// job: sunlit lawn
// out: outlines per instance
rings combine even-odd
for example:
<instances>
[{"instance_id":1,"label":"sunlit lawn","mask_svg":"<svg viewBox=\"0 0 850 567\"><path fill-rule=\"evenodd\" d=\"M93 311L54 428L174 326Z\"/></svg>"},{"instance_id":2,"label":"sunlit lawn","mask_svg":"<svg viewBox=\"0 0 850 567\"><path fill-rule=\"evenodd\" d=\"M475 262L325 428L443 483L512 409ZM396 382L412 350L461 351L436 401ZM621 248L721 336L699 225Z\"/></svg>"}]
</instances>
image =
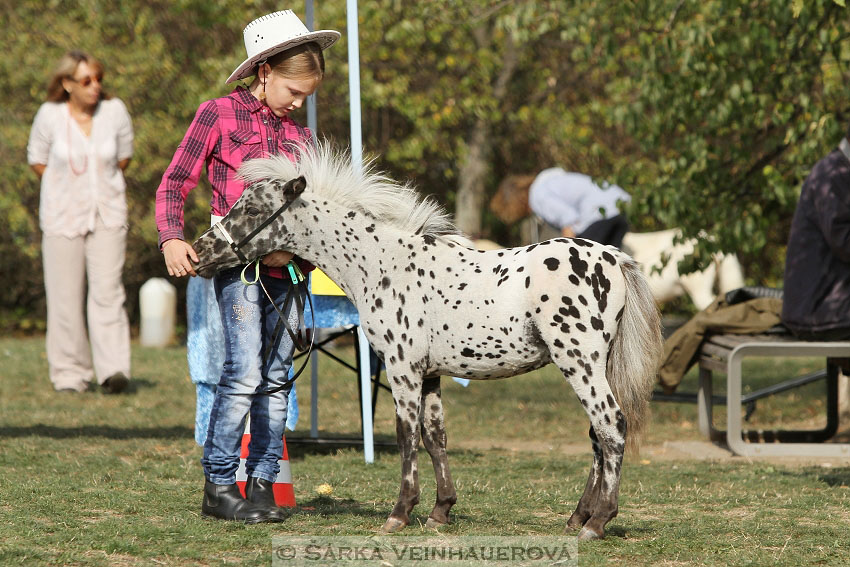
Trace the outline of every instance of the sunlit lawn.
<instances>
[{"instance_id":1,"label":"sunlit lawn","mask_svg":"<svg viewBox=\"0 0 850 567\"><path fill-rule=\"evenodd\" d=\"M375 464L365 465L360 447L298 442L309 437L310 403L309 373L298 384L301 418L296 432L289 434L290 461L298 509L284 524L250 526L204 519L199 514L203 478L199 462L200 450L193 441L194 390L187 373L184 348L152 349L133 346L133 388L125 396L55 394L47 380L42 338L0 340L0 565L271 565L271 536L304 535L366 535L375 533L391 509L398 491L399 464L394 442L393 403L386 391L379 394L374 423L378 444ZM846 565L850 544L850 468L727 459L722 461L648 459L628 457L621 487L620 515L611 522L607 539L580 545L581 565ZM452 523L442 531L448 536L534 534L562 537L564 525L584 487L589 463L588 423L572 392L553 367L521 377L464 387L448 379L443 380L451 465L459 495ZM354 374L322 356L319 375L319 437L358 437L360 415ZM758 404L753 426L784 424L811 427L822 425L822 382ZM694 404L655 403L647 444L699 440ZM815 367L816 360L780 364L757 361L746 371L751 389ZM407 534L420 533L434 499L434 480L426 453L420 459L424 491ZM324 482L334 487L331 496L319 496L314 489ZM694 371L682 383L683 391L696 391ZM351 348L342 346L338 353L351 359ZM715 393L723 392L721 375L716 382Z\"/></svg>"}]
</instances>

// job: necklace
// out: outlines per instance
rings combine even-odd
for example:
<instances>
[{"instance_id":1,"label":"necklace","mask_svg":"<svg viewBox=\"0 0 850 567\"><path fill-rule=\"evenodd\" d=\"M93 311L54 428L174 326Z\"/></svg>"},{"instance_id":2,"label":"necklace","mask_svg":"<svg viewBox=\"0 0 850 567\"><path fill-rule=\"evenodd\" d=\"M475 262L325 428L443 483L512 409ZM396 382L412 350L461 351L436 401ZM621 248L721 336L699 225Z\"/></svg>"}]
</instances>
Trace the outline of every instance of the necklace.
<instances>
[{"instance_id":1,"label":"necklace","mask_svg":"<svg viewBox=\"0 0 850 567\"><path fill-rule=\"evenodd\" d=\"M86 172L87 168L88 156L84 154L84 159L82 169L78 170L73 164L72 155L71 130L71 120L72 120L70 108L68 106L68 116L66 124L68 155L68 162L71 170L74 175L79 176Z\"/></svg>"}]
</instances>

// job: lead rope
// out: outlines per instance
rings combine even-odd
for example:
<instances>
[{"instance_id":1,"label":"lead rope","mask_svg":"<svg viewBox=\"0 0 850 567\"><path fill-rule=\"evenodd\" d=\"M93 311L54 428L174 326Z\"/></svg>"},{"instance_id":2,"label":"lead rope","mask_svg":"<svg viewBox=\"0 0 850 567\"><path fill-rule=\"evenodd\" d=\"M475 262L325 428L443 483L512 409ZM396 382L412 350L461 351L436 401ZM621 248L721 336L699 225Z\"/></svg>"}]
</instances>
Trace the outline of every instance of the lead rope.
<instances>
[{"instance_id":1,"label":"lead rope","mask_svg":"<svg viewBox=\"0 0 850 567\"><path fill-rule=\"evenodd\" d=\"M264 366L268 366L274 354L274 345L278 341L282 326L286 329L296 349L300 352L306 352L303 363L286 385L276 387L269 390L257 393L257 395L270 395L278 392L297 379L304 370L310 358L315 338L315 313L311 297L307 288L306 279L297 264L291 261L286 266L292 284L287 293L281 308L278 307L264 285L260 276L260 260L258 259L244 266L241 275L241 280L245 286L259 284L279 316L273 335L264 355ZM302 293L306 296L310 306L313 319L312 329L307 329L304 317L304 303L302 297ZM298 320L298 326L297 330L292 329L285 314L294 301ZM252 265L256 268L253 282L247 279L246 273Z\"/></svg>"}]
</instances>

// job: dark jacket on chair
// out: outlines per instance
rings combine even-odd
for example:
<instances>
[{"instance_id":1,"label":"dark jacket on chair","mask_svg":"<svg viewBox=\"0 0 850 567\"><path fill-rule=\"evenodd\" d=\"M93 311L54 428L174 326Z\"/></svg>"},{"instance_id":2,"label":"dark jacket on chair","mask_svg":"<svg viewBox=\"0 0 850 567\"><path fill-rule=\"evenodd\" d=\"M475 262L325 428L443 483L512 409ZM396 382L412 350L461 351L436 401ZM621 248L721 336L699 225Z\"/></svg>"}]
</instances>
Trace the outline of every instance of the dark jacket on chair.
<instances>
[{"instance_id":1,"label":"dark jacket on chair","mask_svg":"<svg viewBox=\"0 0 850 567\"><path fill-rule=\"evenodd\" d=\"M850 161L845 154L850 152L850 144L842 139L842 145L817 163L804 183L798 205L794 215L787 250L784 283L784 298L781 322L797 335L814 335L850 328Z\"/></svg>"}]
</instances>

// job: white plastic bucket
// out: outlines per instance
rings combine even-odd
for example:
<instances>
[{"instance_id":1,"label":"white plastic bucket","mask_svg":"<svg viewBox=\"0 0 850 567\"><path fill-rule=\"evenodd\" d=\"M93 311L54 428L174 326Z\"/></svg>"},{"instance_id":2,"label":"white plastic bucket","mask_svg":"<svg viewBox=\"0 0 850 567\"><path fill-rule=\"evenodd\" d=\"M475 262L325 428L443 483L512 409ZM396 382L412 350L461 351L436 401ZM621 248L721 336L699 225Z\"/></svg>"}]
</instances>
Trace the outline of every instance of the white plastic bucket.
<instances>
[{"instance_id":1,"label":"white plastic bucket","mask_svg":"<svg viewBox=\"0 0 850 567\"><path fill-rule=\"evenodd\" d=\"M176 316L176 288L163 278L155 277L146 281L140 288L140 309L141 315L140 342L142 346L163 347L172 343L174 339Z\"/></svg>"}]
</instances>

